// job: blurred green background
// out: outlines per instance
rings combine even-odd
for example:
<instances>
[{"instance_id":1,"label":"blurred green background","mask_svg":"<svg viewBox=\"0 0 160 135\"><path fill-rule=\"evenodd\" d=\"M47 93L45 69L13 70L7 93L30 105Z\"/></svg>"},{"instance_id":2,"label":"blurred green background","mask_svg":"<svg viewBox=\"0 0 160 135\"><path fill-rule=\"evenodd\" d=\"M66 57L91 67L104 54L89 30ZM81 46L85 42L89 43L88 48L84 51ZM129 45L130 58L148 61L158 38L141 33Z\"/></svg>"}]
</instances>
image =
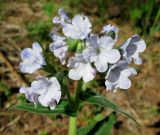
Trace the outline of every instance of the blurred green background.
<instances>
[{"instance_id":1,"label":"blurred green background","mask_svg":"<svg viewBox=\"0 0 160 135\"><path fill-rule=\"evenodd\" d=\"M119 91L115 93L111 92L106 92L104 84L101 81L97 82L92 82L94 87L93 89L104 95L132 114L142 126L138 128L132 121L121 115L117 115L117 121L112 131L111 135L160 135L160 54L160 0L0 0L0 135L7 135L67 135L68 121L67 116L43 116L15 110L9 110L10 107L21 102L26 102L24 96L18 93L20 85L28 84L35 77L28 75L24 75L19 72L20 53L23 48L31 46L32 42L37 41L45 48L52 42L49 34L53 27L52 18L58 14L58 9L63 8L68 12L70 16L74 16L76 14L82 13L88 16L93 26L93 32L99 33L104 25L111 24L115 25L120 28L119 35L119 40L116 45L121 45L128 38L134 34L138 34L146 41L147 47L146 51L142 55L144 62L142 66L135 66L139 74L135 77L132 78L132 87L127 92ZM96 106L87 105L81 109L81 113L78 119L78 127L84 126L92 122L97 119L100 119L110 113L112 110L104 110ZM41 73L42 72L35 74L35 76Z\"/></svg>"}]
</instances>

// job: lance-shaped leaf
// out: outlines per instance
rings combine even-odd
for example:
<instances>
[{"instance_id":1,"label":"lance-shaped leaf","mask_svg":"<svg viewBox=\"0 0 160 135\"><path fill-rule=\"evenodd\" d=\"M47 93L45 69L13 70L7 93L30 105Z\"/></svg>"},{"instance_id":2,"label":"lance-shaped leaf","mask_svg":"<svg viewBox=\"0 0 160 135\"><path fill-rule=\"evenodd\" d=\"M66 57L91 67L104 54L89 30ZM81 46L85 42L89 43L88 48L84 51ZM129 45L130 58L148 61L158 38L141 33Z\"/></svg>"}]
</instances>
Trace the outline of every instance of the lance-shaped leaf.
<instances>
[{"instance_id":1,"label":"lance-shaped leaf","mask_svg":"<svg viewBox=\"0 0 160 135\"><path fill-rule=\"evenodd\" d=\"M51 110L47 107L42 106L39 104L36 105L36 106L32 103L25 103L18 105L14 106L14 108L21 110L27 111L40 114L46 114L50 115L55 114L65 114L69 116L75 116L76 114L73 110L71 106L69 105L68 101L61 101L56 107L54 110Z\"/></svg>"},{"instance_id":2,"label":"lance-shaped leaf","mask_svg":"<svg viewBox=\"0 0 160 135\"><path fill-rule=\"evenodd\" d=\"M71 38L67 38L66 41L69 47L69 51L75 52L77 48L77 46L79 42L78 40L72 39Z\"/></svg>"},{"instance_id":3,"label":"lance-shaped leaf","mask_svg":"<svg viewBox=\"0 0 160 135\"><path fill-rule=\"evenodd\" d=\"M84 101L88 102L92 104L96 104L106 108L114 109L113 110L121 113L132 119L134 122L138 124L138 122L129 114L123 110L115 104L110 101L105 97L100 95L99 94L94 92L89 89L80 93L80 98L83 102Z\"/></svg>"},{"instance_id":4,"label":"lance-shaped leaf","mask_svg":"<svg viewBox=\"0 0 160 135\"><path fill-rule=\"evenodd\" d=\"M51 75L55 75L57 73L55 65L55 60L53 56L53 53L52 55L50 51L50 53L45 51L43 51L43 54L45 59L46 65L43 66L43 70L51 74Z\"/></svg>"},{"instance_id":5,"label":"lance-shaped leaf","mask_svg":"<svg viewBox=\"0 0 160 135\"><path fill-rule=\"evenodd\" d=\"M111 113L108 117L105 117L105 118L101 120L96 122L96 123L91 124L85 127L79 128L78 131L78 135L110 135L112 127L113 127L115 122L116 122L116 118L115 113Z\"/></svg>"},{"instance_id":6,"label":"lance-shaped leaf","mask_svg":"<svg viewBox=\"0 0 160 135\"><path fill-rule=\"evenodd\" d=\"M62 88L61 87L62 91L62 95L64 95L62 96L67 95L68 100L71 106L73 106L72 100L70 94L69 88L68 87L68 83L66 77L67 74L68 76L68 72L66 71L62 72L58 72L56 75L56 77L60 83Z\"/></svg>"}]
</instances>

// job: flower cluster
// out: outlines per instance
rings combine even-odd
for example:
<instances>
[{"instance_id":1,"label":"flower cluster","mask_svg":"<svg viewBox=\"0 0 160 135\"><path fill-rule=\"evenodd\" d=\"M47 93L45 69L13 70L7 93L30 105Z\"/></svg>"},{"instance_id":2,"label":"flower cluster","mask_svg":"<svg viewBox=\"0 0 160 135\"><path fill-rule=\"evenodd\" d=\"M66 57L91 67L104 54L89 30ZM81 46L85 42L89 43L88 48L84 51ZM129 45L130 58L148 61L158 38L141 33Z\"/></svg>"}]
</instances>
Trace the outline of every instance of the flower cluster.
<instances>
[{"instance_id":1,"label":"flower cluster","mask_svg":"<svg viewBox=\"0 0 160 135\"><path fill-rule=\"evenodd\" d=\"M130 76L137 74L136 70L128 65L133 61L138 65L142 64L142 60L139 55L139 54L145 50L146 46L145 42L137 35L131 37L119 47L119 49L114 48L115 43L118 39L118 28L112 25L108 25L104 26L100 34L96 34L92 33L92 25L90 22L88 17L83 15L84 14L79 14L71 18L68 15L63 9L59 9L59 15L53 18L53 23L58 26L51 33L51 37L53 41L49 46L50 50L60 61L62 65L67 66L69 70L68 77L73 80L79 80L82 78L84 82L88 82L94 79L98 72L106 74L105 80L106 90L117 90L118 88L123 89L127 89L131 87L131 82L129 79ZM36 103L40 103L41 105L51 107L49 108L54 109L56 105L59 101L61 97L61 87L57 79L53 77L49 79L45 77L39 77L34 81L32 82L31 87L21 87L20 92L25 94L27 99L32 102ZM27 48L22 51L21 56L22 61L20 64L20 70L25 73L30 73L30 74L43 67L46 63L42 53L42 49L38 43L33 43L33 49ZM67 39L78 40L77 49L80 44L80 50L75 52L72 56L68 55L70 46L67 42Z\"/></svg>"}]
</instances>

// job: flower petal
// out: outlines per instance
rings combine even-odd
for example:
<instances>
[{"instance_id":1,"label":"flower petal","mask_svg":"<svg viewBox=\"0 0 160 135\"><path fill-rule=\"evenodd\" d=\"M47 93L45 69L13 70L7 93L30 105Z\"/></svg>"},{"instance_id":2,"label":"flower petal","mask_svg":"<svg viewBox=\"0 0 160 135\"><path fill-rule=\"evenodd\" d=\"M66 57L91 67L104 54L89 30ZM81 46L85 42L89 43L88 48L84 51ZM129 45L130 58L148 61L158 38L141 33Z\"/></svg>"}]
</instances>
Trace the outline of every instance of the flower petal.
<instances>
[{"instance_id":1,"label":"flower petal","mask_svg":"<svg viewBox=\"0 0 160 135\"><path fill-rule=\"evenodd\" d=\"M49 79L45 77L38 77L37 80L32 82L31 87L24 88L26 87L21 87L20 92L25 94L26 97L30 102L39 103L43 106L48 107L49 105L50 109L54 109L60 100L61 96L61 92L60 88L61 89L60 85L58 81L55 77L53 77Z\"/></svg>"},{"instance_id":2,"label":"flower petal","mask_svg":"<svg viewBox=\"0 0 160 135\"><path fill-rule=\"evenodd\" d=\"M51 80L48 81L50 81L53 86L54 84L55 89L60 90L61 88L59 83L57 79L58 78L53 77L49 79Z\"/></svg>"},{"instance_id":3,"label":"flower petal","mask_svg":"<svg viewBox=\"0 0 160 135\"><path fill-rule=\"evenodd\" d=\"M62 30L65 36L75 39L83 39L87 38L88 35L91 31L91 23L90 23L88 18L85 16L80 15L76 15L72 20L72 24L68 23L62 28Z\"/></svg>"},{"instance_id":4,"label":"flower petal","mask_svg":"<svg viewBox=\"0 0 160 135\"><path fill-rule=\"evenodd\" d=\"M21 71L21 72L26 73L32 74L34 72L38 69L41 68L41 65L34 63L31 64L27 62L21 62L19 66Z\"/></svg>"},{"instance_id":5,"label":"flower petal","mask_svg":"<svg viewBox=\"0 0 160 135\"><path fill-rule=\"evenodd\" d=\"M84 58L88 61L93 62L97 59L97 55L98 55L96 51L96 49L92 48L85 48L87 49L83 50L83 54Z\"/></svg>"},{"instance_id":6,"label":"flower petal","mask_svg":"<svg viewBox=\"0 0 160 135\"><path fill-rule=\"evenodd\" d=\"M83 76L82 74L83 80L84 82L88 82L94 79L95 74L96 72L95 71L90 64L89 62L88 64L86 64L83 71Z\"/></svg>"},{"instance_id":7,"label":"flower petal","mask_svg":"<svg viewBox=\"0 0 160 135\"><path fill-rule=\"evenodd\" d=\"M117 27L110 24L103 26L103 28L102 32L107 33L111 32L109 31L115 31L113 32L118 33L119 29Z\"/></svg>"},{"instance_id":8,"label":"flower petal","mask_svg":"<svg viewBox=\"0 0 160 135\"><path fill-rule=\"evenodd\" d=\"M115 35L114 40L115 41L117 41L118 37L118 33L119 29L117 27L110 24L109 24L105 26L104 25L102 32L102 33L109 34L109 32L114 32Z\"/></svg>"},{"instance_id":9,"label":"flower petal","mask_svg":"<svg viewBox=\"0 0 160 135\"><path fill-rule=\"evenodd\" d=\"M98 42L97 44L98 36L97 35L93 35L91 36L88 38L87 38L86 42L87 48L94 48L94 49L98 48Z\"/></svg>"},{"instance_id":10,"label":"flower petal","mask_svg":"<svg viewBox=\"0 0 160 135\"><path fill-rule=\"evenodd\" d=\"M122 89L129 89L131 86L131 81L126 77L121 76L118 81L118 87Z\"/></svg>"},{"instance_id":11,"label":"flower petal","mask_svg":"<svg viewBox=\"0 0 160 135\"><path fill-rule=\"evenodd\" d=\"M95 65L97 70L100 72L105 72L107 70L108 66L108 62L106 60L106 56L102 54L100 55L99 55L97 59L94 63L94 65Z\"/></svg>"},{"instance_id":12,"label":"flower petal","mask_svg":"<svg viewBox=\"0 0 160 135\"><path fill-rule=\"evenodd\" d=\"M64 9L60 8L59 11L58 11L61 18L62 19L65 21L65 20L69 20L69 17L67 13Z\"/></svg>"},{"instance_id":13,"label":"flower petal","mask_svg":"<svg viewBox=\"0 0 160 135\"><path fill-rule=\"evenodd\" d=\"M31 85L32 90L33 89L35 93L40 94L44 93L46 91L47 87L47 80L36 80L38 81L33 81Z\"/></svg>"},{"instance_id":14,"label":"flower petal","mask_svg":"<svg viewBox=\"0 0 160 135\"><path fill-rule=\"evenodd\" d=\"M137 46L137 51L140 52L144 52L145 48L146 50L146 45L144 41L145 40L141 40L135 43Z\"/></svg>"},{"instance_id":15,"label":"flower petal","mask_svg":"<svg viewBox=\"0 0 160 135\"><path fill-rule=\"evenodd\" d=\"M33 51L36 53L41 53L42 51L42 49L39 43L38 42L34 42L32 45Z\"/></svg>"},{"instance_id":16,"label":"flower petal","mask_svg":"<svg viewBox=\"0 0 160 135\"><path fill-rule=\"evenodd\" d=\"M109 90L116 90L116 86L115 88L116 84L113 83L108 81L108 80L105 81L106 89Z\"/></svg>"},{"instance_id":17,"label":"flower petal","mask_svg":"<svg viewBox=\"0 0 160 135\"><path fill-rule=\"evenodd\" d=\"M46 107L50 105L49 104L54 98L57 102L58 103L61 97L61 91L55 90L54 91L54 87L49 87L49 89L44 93L40 95L38 99L41 105L46 106Z\"/></svg>"},{"instance_id":18,"label":"flower petal","mask_svg":"<svg viewBox=\"0 0 160 135\"><path fill-rule=\"evenodd\" d=\"M108 73L105 79L109 80L108 81L113 83L118 81L119 78L121 74L121 69L116 67L108 71Z\"/></svg>"},{"instance_id":19,"label":"flower petal","mask_svg":"<svg viewBox=\"0 0 160 135\"><path fill-rule=\"evenodd\" d=\"M68 49L68 46L66 45L58 44L55 42L54 44L54 42L50 44L50 49L54 54L56 57L60 59L60 61L62 64L63 66L65 63L66 57Z\"/></svg>"},{"instance_id":20,"label":"flower petal","mask_svg":"<svg viewBox=\"0 0 160 135\"><path fill-rule=\"evenodd\" d=\"M69 16L68 15L65 11L65 10L61 8L62 9L59 9L58 13L60 17L57 17L57 16L53 18L52 22L55 24L61 24L62 26L62 27L68 22L70 22Z\"/></svg>"},{"instance_id":21,"label":"flower petal","mask_svg":"<svg viewBox=\"0 0 160 135\"><path fill-rule=\"evenodd\" d=\"M52 21L54 25L55 24L60 24L61 23L60 18L56 16L57 17L54 17Z\"/></svg>"},{"instance_id":22,"label":"flower petal","mask_svg":"<svg viewBox=\"0 0 160 135\"><path fill-rule=\"evenodd\" d=\"M130 77L132 75L136 75L137 73L137 71L133 68L126 68L128 69L124 69L121 73L122 75L126 77Z\"/></svg>"},{"instance_id":23,"label":"flower petal","mask_svg":"<svg viewBox=\"0 0 160 135\"><path fill-rule=\"evenodd\" d=\"M26 92L28 88L24 87L21 87L19 91L21 93L26 93Z\"/></svg>"},{"instance_id":24,"label":"flower petal","mask_svg":"<svg viewBox=\"0 0 160 135\"><path fill-rule=\"evenodd\" d=\"M38 99L37 101L39 94L33 92L33 89L30 87L21 87L20 89L20 93L24 93L27 99L31 102L38 103Z\"/></svg>"},{"instance_id":25,"label":"flower petal","mask_svg":"<svg viewBox=\"0 0 160 135\"><path fill-rule=\"evenodd\" d=\"M135 55L134 54L133 59L135 64L140 65L142 64L142 60L139 55L139 54Z\"/></svg>"},{"instance_id":26,"label":"flower petal","mask_svg":"<svg viewBox=\"0 0 160 135\"><path fill-rule=\"evenodd\" d=\"M61 97L61 93L60 89L61 89L60 85L58 81L55 77L53 77L48 80L48 78L44 78L43 77L39 78L37 82L35 80L34 85L33 83L31 87L35 88L36 90L37 88L36 92L38 91L40 92L40 96L39 96L38 100L40 103L41 104L44 106L50 106L52 110L54 107L55 109L55 105L59 102ZM54 104L54 99L56 102L56 104ZM37 85L39 84L40 86L38 87Z\"/></svg>"},{"instance_id":27,"label":"flower petal","mask_svg":"<svg viewBox=\"0 0 160 135\"><path fill-rule=\"evenodd\" d=\"M84 55L83 54L79 54L77 53L76 52L75 57L71 57L68 61L68 63L67 67L72 68L76 68L77 64L80 63L85 63Z\"/></svg>"},{"instance_id":28,"label":"flower petal","mask_svg":"<svg viewBox=\"0 0 160 135\"><path fill-rule=\"evenodd\" d=\"M30 74L34 72L38 69L42 67L42 65L45 65L46 64L42 54L42 50L40 46L36 41L34 44L33 42L33 49L27 48L24 49L21 53L21 57L22 61L19 66L20 66L20 70L25 73L30 73Z\"/></svg>"},{"instance_id":29,"label":"flower petal","mask_svg":"<svg viewBox=\"0 0 160 135\"><path fill-rule=\"evenodd\" d=\"M117 62L120 58L121 56L118 50L114 49L110 50L105 52L106 59L108 62L109 63L113 64Z\"/></svg>"},{"instance_id":30,"label":"flower petal","mask_svg":"<svg viewBox=\"0 0 160 135\"><path fill-rule=\"evenodd\" d=\"M115 42L114 41L112 38L106 35L105 36L101 36L98 40L97 42L99 46L102 50L102 52L105 48L105 50L109 50L113 48Z\"/></svg>"},{"instance_id":31,"label":"flower petal","mask_svg":"<svg viewBox=\"0 0 160 135\"><path fill-rule=\"evenodd\" d=\"M135 35L131 37L121 46L122 52L122 54L125 60L126 59L128 62L129 64L132 60L132 58L134 59L134 63L138 65L142 64L142 60L139 56L139 53L144 51L146 47L146 45L144 41L145 40L139 39L141 38L137 35Z\"/></svg>"},{"instance_id":32,"label":"flower petal","mask_svg":"<svg viewBox=\"0 0 160 135\"><path fill-rule=\"evenodd\" d=\"M21 59L24 60L28 60L32 59L34 55L33 50L29 48L25 48L21 53Z\"/></svg>"},{"instance_id":33,"label":"flower petal","mask_svg":"<svg viewBox=\"0 0 160 135\"><path fill-rule=\"evenodd\" d=\"M82 69L76 68L78 69L71 69L69 72L69 78L73 80L80 80L82 76Z\"/></svg>"}]
</instances>

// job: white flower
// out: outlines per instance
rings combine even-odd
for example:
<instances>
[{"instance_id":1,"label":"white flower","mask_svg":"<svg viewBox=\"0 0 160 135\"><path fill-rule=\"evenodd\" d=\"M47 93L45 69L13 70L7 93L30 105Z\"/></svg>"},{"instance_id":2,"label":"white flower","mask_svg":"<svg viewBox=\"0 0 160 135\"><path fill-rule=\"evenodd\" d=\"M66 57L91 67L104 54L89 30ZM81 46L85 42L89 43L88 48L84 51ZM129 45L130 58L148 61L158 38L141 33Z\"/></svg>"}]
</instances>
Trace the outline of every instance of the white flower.
<instances>
[{"instance_id":1,"label":"white flower","mask_svg":"<svg viewBox=\"0 0 160 135\"><path fill-rule=\"evenodd\" d=\"M65 11L64 9L59 9L59 12L58 13L60 17L57 17L57 16L53 18L52 22L55 24L61 24L63 26L67 23L65 22L70 22L69 16L68 15Z\"/></svg>"},{"instance_id":2,"label":"white flower","mask_svg":"<svg viewBox=\"0 0 160 135\"><path fill-rule=\"evenodd\" d=\"M62 29L63 32L65 36L66 36L70 38L77 39L82 39L80 40L86 39L91 31L91 24L87 16L80 15L76 15L72 20L71 23L66 23Z\"/></svg>"},{"instance_id":3,"label":"white flower","mask_svg":"<svg viewBox=\"0 0 160 135\"><path fill-rule=\"evenodd\" d=\"M102 32L103 33L109 34L109 32L114 32L115 35L114 40L117 41L118 39L118 33L119 29L117 27L110 24L109 24L105 26L104 25Z\"/></svg>"},{"instance_id":4,"label":"white flower","mask_svg":"<svg viewBox=\"0 0 160 135\"><path fill-rule=\"evenodd\" d=\"M86 60L84 59L83 55L79 54L76 54L76 56L69 59L68 66L70 69L69 74L69 78L75 80L81 80L79 79L83 78L83 81L86 82L93 80L95 75L95 71L94 68L92 68L91 64Z\"/></svg>"},{"instance_id":5,"label":"white flower","mask_svg":"<svg viewBox=\"0 0 160 135\"><path fill-rule=\"evenodd\" d=\"M92 36L89 38L88 38L86 43L87 47L83 52L84 57L85 57L91 61L89 62L94 62L94 66L95 65L97 70L100 72L104 72L106 71L108 67L108 63L113 64L117 62L120 58L120 54L118 50L114 49L112 49L115 42L114 41L112 38L106 35L104 36L99 37L97 36Z\"/></svg>"},{"instance_id":6,"label":"white flower","mask_svg":"<svg viewBox=\"0 0 160 135\"><path fill-rule=\"evenodd\" d=\"M121 46L123 57L128 61L126 62L131 63L132 59L133 59L135 64L139 65L142 64L142 60L139 55L139 53L144 52L145 48L146 48L146 44L145 44L144 40L140 39L141 38L137 35L135 35L131 37Z\"/></svg>"},{"instance_id":7,"label":"white flower","mask_svg":"<svg viewBox=\"0 0 160 135\"><path fill-rule=\"evenodd\" d=\"M60 59L60 61L62 64L63 66L65 63L66 57L68 49L68 47L65 41L64 42L65 38L65 37L60 36L55 34L56 35L52 35L52 37L54 41L54 43L53 41L50 45L50 49L54 54L56 57Z\"/></svg>"},{"instance_id":8,"label":"white flower","mask_svg":"<svg viewBox=\"0 0 160 135\"><path fill-rule=\"evenodd\" d=\"M32 102L36 103L40 103L41 105L46 107L50 107L51 110L55 109L56 105L59 103L61 96L61 92L60 88L61 89L60 85L58 81L55 77L50 78L50 79L43 77L38 77L37 80L32 82L31 87L27 88L23 87L20 88L20 92L25 94L27 99Z\"/></svg>"},{"instance_id":9,"label":"white flower","mask_svg":"<svg viewBox=\"0 0 160 135\"><path fill-rule=\"evenodd\" d=\"M125 89L129 89L131 86L131 80L130 82L129 77L132 75L136 75L137 73L135 69L133 68L131 68L129 67L127 62L125 61L119 61L119 62L110 67L110 68L107 73L107 75L105 79L106 79L105 83L107 91L108 90L112 90L116 91L118 88Z\"/></svg>"},{"instance_id":10,"label":"white flower","mask_svg":"<svg viewBox=\"0 0 160 135\"><path fill-rule=\"evenodd\" d=\"M30 74L34 72L38 69L42 67L42 66L46 64L45 63L42 53L42 49L38 43L36 41L34 44L33 42L32 49L30 48L26 48L21 52L21 56L22 62L20 64L20 68L21 72L26 73L30 73Z\"/></svg>"}]
</instances>

